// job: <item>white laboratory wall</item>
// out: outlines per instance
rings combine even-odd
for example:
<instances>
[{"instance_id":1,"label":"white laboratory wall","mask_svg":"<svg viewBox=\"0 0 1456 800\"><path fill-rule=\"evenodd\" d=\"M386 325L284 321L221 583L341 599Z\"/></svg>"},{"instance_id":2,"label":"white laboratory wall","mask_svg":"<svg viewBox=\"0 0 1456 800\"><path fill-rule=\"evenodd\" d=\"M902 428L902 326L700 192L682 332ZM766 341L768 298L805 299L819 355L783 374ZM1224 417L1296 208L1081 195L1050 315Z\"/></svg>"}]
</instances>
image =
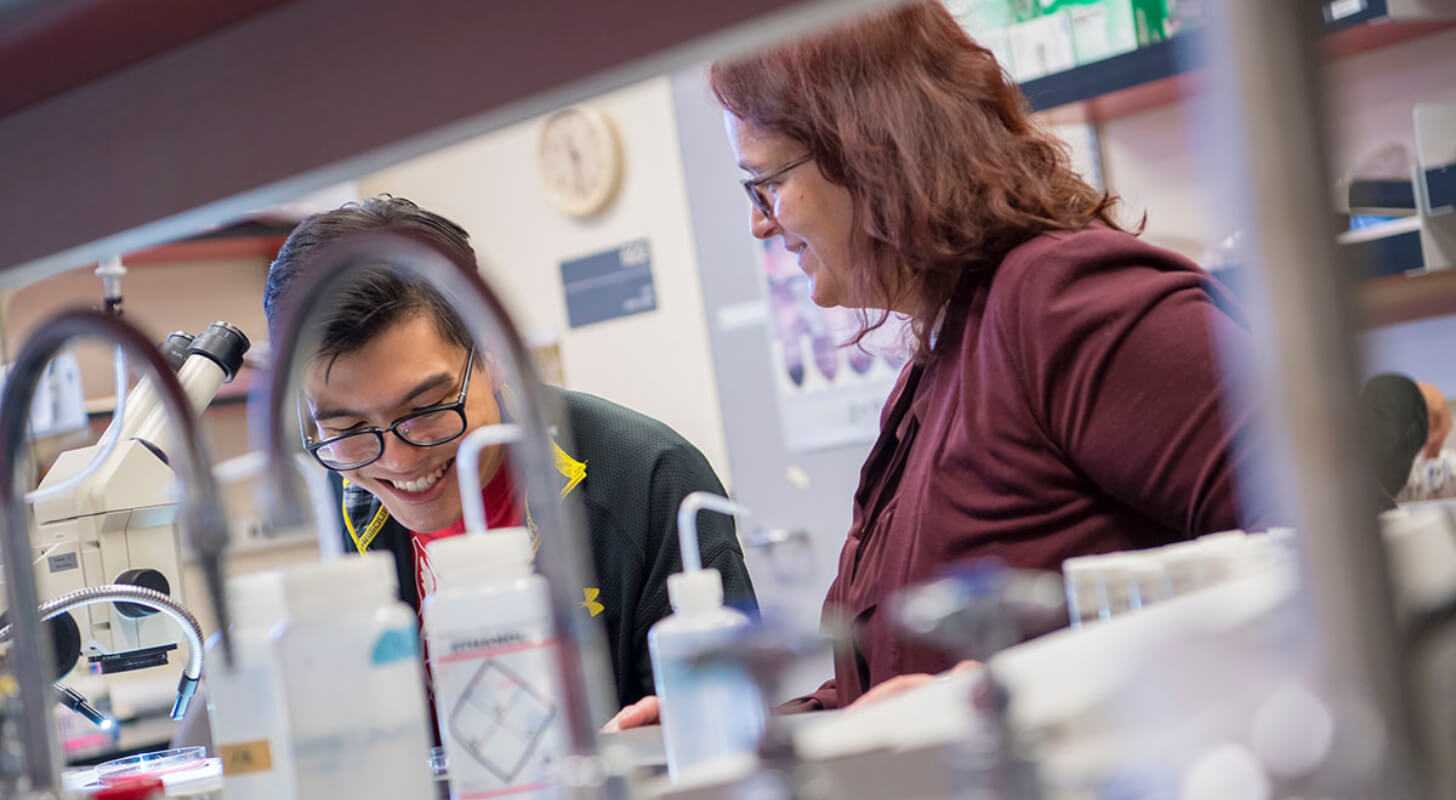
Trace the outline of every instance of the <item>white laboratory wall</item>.
<instances>
[{"instance_id":1,"label":"white laboratory wall","mask_svg":"<svg viewBox=\"0 0 1456 800\"><path fill-rule=\"evenodd\" d=\"M1108 187L1124 197L1126 218L1135 220L1145 209L1148 213L1147 239L1197 259L1230 232L1231 218L1215 205L1212 188L1201 175L1195 135L1196 111L1191 102L1152 110L1109 122L1101 130L1102 164ZM1417 102L1456 100L1456 31L1449 31L1337 61L1329 72L1330 78L1333 145L1331 154L1335 176L1340 177L1387 143L1400 143L1414 154L1412 111ZM1409 372L1437 384L1449 394L1456 394L1456 360L1439 355L1456 347L1456 316L1380 328L1364 336L1369 371L1395 370Z\"/></svg>"},{"instance_id":2,"label":"white laboratory wall","mask_svg":"<svg viewBox=\"0 0 1456 800\"><path fill-rule=\"evenodd\" d=\"M1144 237L1155 244L1173 249L1198 260L1205 246L1227 235L1231 217L1217 213L1212 198L1212 185L1200 177L1201 164L1192 139L1195 110L1188 104L1174 104L1109 122L1101 127L1102 165L1107 188L1122 197L1121 218L1132 225L1146 212L1148 221Z\"/></svg>"},{"instance_id":3,"label":"white laboratory wall","mask_svg":"<svg viewBox=\"0 0 1456 800\"><path fill-rule=\"evenodd\" d=\"M617 199L602 215L586 220L567 218L548 204L535 166L539 120L516 125L361 179L358 183L361 196L385 192L405 197L458 222L470 232L486 278L502 293L528 335L540 340L558 338L566 387L597 394L663 421L699 447L727 485L730 477L707 334L669 81L662 77L600 97L588 104L611 117L624 145L625 169ZM650 242L658 310L575 329L568 328L559 262L608 249L642 237Z\"/></svg>"}]
</instances>

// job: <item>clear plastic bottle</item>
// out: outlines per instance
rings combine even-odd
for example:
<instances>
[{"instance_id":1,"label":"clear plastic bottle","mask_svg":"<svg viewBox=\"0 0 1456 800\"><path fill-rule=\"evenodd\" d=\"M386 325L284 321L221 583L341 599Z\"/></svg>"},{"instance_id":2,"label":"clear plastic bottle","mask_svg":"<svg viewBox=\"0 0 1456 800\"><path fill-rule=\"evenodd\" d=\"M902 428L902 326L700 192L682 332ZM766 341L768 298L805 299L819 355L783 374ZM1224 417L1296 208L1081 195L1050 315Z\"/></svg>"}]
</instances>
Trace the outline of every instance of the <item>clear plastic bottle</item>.
<instances>
[{"instance_id":1,"label":"clear plastic bottle","mask_svg":"<svg viewBox=\"0 0 1456 800\"><path fill-rule=\"evenodd\" d=\"M751 763L764 726L762 701L759 691L742 669L727 664L710 666L694 662L706 651L727 646L749 626L750 620L743 613L724 606L724 586L718 570L702 568L695 520L697 512L704 509L746 516L746 508L708 493L695 493L684 499L678 521L684 571L667 577L668 594L674 613L653 624L648 636L670 777L677 782L692 772Z\"/></svg>"},{"instance_id":2,"label":"clear plastic bottle","mask_svg":"<svg viewBox=\"0 0 1456 800\"><path fill-rule=\"evenodd\" d=\"M431 746L415 616L398 598L395 566L391 554L371 552L352 557L295 568L283 574L287 621L274 632L274 645L282 671L296 797L383 800L431 797L434 790L428 762Z\"/></svg>"},{"instance_id":3,"label":"clear plastic bottle","mask_svg":"<svg viewBox=\"0 0 1456 800\"><path fill-rule=\"evenodd\" d=\"M661 720L670 776L675 782L697 769L750 760L764 728L759 691L741 670L727 666L708 667L694 664L695 657L708 650L728 644L750 624L745 614L724 606L722 578L715 568L675 574L667 579L673 614L657 622L648 633L657 692L661 703Z\"/></svg>"},{"instance_id":4,"label":"clear plastic bottle","mask_svg":"<svg viewBox=\"0 0 1456 800\"><path fill-rule=\"evenodd\" d=\"M507 528L437 540L428 545L429 564L437 580L437 590L424 601L423 617L440 734L448 761L451 798L548 796L551 773L563 747L555 649L546 581L534 572L532 536L525 528Z\"/></svg>"},{"instance_id":5,"label":"clear plastic bottle","mask_svg":"<svg viewBox=\"0 0 1456 800\"><path fill-rule=\"evenodd\" d=\"M215 639L208 644L208 663L213 665L208 674L208 707L214 750L221 760L227 778L223 795L228 800L292 800L294 796L286 710L283 693L283 674L273 649L272 629L286 618L282 574L273 570L234 577L228 583L235 665L230 669L224 665Z\"/></svg>"}]
</instances>

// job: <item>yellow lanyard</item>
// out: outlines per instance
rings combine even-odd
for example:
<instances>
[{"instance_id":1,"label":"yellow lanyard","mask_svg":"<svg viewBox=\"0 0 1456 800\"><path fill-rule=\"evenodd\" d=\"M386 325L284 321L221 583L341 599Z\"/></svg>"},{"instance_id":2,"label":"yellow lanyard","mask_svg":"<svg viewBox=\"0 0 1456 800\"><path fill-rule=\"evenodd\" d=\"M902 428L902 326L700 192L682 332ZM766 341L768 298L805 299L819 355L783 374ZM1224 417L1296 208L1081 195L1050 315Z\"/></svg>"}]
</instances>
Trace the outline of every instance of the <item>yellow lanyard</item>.
<instances>
[{"instance_id":1,"label":"yellow lanyard","mask_svg":"<svg viewBox=\"0 0 1456 800\"><path fill-rule=\"evenodd\" d=\"M341 505L342 515L345 527L358 552L363 555L389 519L388 513L382 502L371 520L366 526L362 534L357 532L350 515L347 500L342 500ZM348 487L348 481L344 481L344 486Z\"/></svg>"}]
</instances>

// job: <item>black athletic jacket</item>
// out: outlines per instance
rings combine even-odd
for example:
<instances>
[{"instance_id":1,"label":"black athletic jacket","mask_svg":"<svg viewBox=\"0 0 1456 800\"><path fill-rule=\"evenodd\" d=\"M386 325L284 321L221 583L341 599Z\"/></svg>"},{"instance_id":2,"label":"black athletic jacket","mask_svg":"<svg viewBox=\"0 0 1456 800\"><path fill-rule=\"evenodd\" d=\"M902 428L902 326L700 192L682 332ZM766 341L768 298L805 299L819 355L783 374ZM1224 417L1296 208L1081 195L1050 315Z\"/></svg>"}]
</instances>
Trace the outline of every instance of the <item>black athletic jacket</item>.
<instances>
[{"instance_id":1,"label":"black athletic jacket","mask_svg":"<svg viewBox=\"0 0 1456 800\"><path fill-rule=\"evenodd\" d=\"M666 587L667 576L681 570L676 517L681 500L694 491L726 493L701 451L664 424L603 399L579 392L549 390L572 434L571 454L556 446L556 468L562 480L562 496L580 502L593 547L595 585L583 587L581 612L601 617L605 623L619 703L626 705L655 692L646 635L651 625L671 612ZM382 549L395 555L401 600L417 608L416 572L409 531L392 519L377 499L358 487L346 486L334 475L335 487L341 494L347 552ZM727 604L752 611L757 603L731 518L706 512L698 517L703 563L722 572Z\"/></svg>"}]
</instances>

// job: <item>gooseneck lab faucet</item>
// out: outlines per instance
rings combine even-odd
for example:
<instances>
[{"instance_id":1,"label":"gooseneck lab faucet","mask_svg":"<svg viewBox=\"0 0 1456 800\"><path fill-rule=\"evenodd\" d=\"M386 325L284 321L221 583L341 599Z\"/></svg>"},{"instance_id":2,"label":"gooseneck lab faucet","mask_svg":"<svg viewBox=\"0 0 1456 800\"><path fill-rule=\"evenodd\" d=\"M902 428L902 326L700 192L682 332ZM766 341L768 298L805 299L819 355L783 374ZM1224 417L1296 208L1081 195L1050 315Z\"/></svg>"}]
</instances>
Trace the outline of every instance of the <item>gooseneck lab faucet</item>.
<instances>
[{"instance_id":1,"label":"gooseneck lab faucet","mask_svg":"<svg viewBox=\"0 0 1456 800\"><path fill-rule=\"evenodd\" d=\"M42 604L38 610L43 622L74 609L92 605L126 602L142 606L164 614L176 622L181 629L188 644L188 660L180 680L176 699L169 716L174 720L184 719L202 677L204 653L204 637L198 621L187 609L165 594L139 586L113 584L85 588L62 595ZM0 627L0 644L9 641L14 627L7 624Z\"/></svg>"},{"instance_id":2,"label":"gooseneck lab faucet","mask_svg":"<svg viewBox=\"0 0 1456 800\"><path fill-rule=\"evenodd\" d=\"M296 302L283 310L273 346L275 357L265 395L250 397L251 430L267 439L254 444L269 460L266 508L298 518L278 520L281 525L301 525L305 506L294 483L286 479L289 455L298 449L297 428L289 415L295 413L294 376L316 335L309 318L323 308L350 273L372 266L395 269L430 284L453 304L479 347L487 353L520 406L511 412L523 435L511 454L511 463L521 470L530 517L540 530L539 568L549 585L553 623L558 637L557 657L563 695L567 753L560 776L565 797L608 797L623 790L597 752L597 728L615 700L601 623L579 610L592 553L574 506L561 501L554 477L550 434L543 410L547 400L526 346L498 295L482 280L475 263L457 263L405 232L353 234L321 248L314 256L315 268L297 278Z\"/></svg>"},{"instance_id":3,"label":"gooseneck lab faucet","mask_svg":"<svg viewBox=\"0 0 1456 800\"><path fill-rule=\"evenodd\" d=\"M35 576L33 572L29 505L21 501L21 465L30 407L39 379L48 362L75 339L82 337L100 338L120 346L131 361L145 370L178 432L178 446L170 456L176 460L183 491L177 518L200 562L212 606L221 630L225 656L229 655L228 608L224 600L223 560L228 542L228 529L207 452L188 400L165 358L141 331L121 319L86 308L59 312L36 328L17 354L0 398L0 524L0 556L3 560L14 638L10 656L23 713L18 728L26 752L23 773L33 797L55 797L60 792L60 763L51 708L56 699L51 684L50 648L44 645Z\"/></svg>"}]
</instances>

